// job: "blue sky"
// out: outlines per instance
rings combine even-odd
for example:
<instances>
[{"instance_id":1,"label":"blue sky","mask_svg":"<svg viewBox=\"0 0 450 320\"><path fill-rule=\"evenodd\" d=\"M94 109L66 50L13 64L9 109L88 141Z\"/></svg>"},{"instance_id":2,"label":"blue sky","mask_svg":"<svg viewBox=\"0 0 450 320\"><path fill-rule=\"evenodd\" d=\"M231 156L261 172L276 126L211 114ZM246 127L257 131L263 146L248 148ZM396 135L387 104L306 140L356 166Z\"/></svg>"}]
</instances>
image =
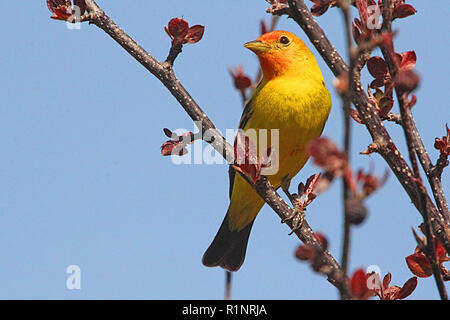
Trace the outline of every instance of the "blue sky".
<instances>
[{"instance_id":1,"label":"blue sky","mask_svg":"<svg viewBox=\"0 0 450 320\"><path fill-rule=\"evenodd\" d=\"M161 84L97 27L83 24L80 30L69 30L63 22L50 20L45 1L0 1L4 33L0 64L0 147L0 299L223 299L225 274L222 269L202 267L201 257L219 227L228 204L227 165L174 165L170 158L160 156L159 146L166 140L162 128L194 130L192 122L175 100ZM204 38L197 44L186 46L175 64L175 72L187 89L220 130L237 127L242 110L240 96L233 88L227 68L242 64L249 74L256 75L257 59L241 45L258 37L260 19L269 21L264 0L250 1L244 6L241 1L184 1L151 3L146 1L97 1L113 19L155 57L162 60L166 57L170 42L163 28L172 17L183 17L191 24L206 25ZM268 207L264 207L254 224L244 265L234 277L232 297L238 299L336 299L338 293L323 277L312 272L308 264L297 261L292 255L300 240L288 235L289 230ZM417 69L422 79L414 114L425 144L433 161L439 153L432 148L435 137L442 136L449 118L448 91L448 43L440 40L449 12L447 1L435 0L437 9L430 12L426 1L410 1L418 11L417 15L394 23L398 30L397 51L415 50L418 56ZM364 224L352 230L350 270L377 264L383 275L391 271L393 284L401 285L412 276L404 260L416 247L410 230L421 223L420 217L395 179L391 177L385 187L368 199L369 215ZM342 210L340 182L336 183L309 207L307 218L312 227L328 236L331 253L339 259L342 233ZM371 141L363 126L354 125L352 160L355 168L368 168L371 161L380 176L387 166L376 154L370 157L358 155ZM332 86L333 75L319 58L319 63L332 96L333 106L324 134L341 143L342 129L341 103ZM341 13L333 9L317 19L340 52L345 55ZM421 279L410 299L437 299L438 295L433 278ZM77 264L81 271L81 290L67 290L66 267ZM282 17L278 27L293 32L307 40L301 29L292 21ZM405 152L402 131L393 124L386 124L401 151ZM293 182L303 181L318 169L309 162ZM448 172L443 175L444 188L449 189Z\"/></svg>"}]
</instances>

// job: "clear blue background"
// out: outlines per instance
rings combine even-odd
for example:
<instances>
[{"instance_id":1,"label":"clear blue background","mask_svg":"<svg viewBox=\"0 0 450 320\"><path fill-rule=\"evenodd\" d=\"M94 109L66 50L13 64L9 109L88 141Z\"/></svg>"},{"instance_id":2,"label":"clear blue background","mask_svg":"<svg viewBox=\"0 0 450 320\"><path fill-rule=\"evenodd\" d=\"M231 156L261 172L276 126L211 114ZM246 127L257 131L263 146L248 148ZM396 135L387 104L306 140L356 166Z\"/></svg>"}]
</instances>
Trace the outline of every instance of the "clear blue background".
<instances>
[{"instance_id":1,"label":"clear blue background","mask_svg":"<svg viewBox=\"0 0 450 320\"><path fill-rule=\"evenodd\" d=\"M219 227L228 204L227 165L174 165L170 158L160 156L160 146L166 139L161 128L194 130L191 120L162 85L101 30L83 23L81 30L68 30L64 22L51 20L45 1L1 1L3 37L0 54L0 299L222 299L224 294L224 270L202 267L201 257ZM242 64L250 75L257 74L257 59L241 45L258 37L260 19L270 20L265 1L189 1L97 1L110 16L156 58L162 60L166 57L170 42L163 28L172 17L183 17L191 23L206 25L205 37L196 45L186 45L174 68L184 85L221 131L236 127L242 111L240 96L233 87L227 68ZM322 276L312 272L308 264L296 260L293 255L299 240L288 234L289 230L268 207L264 207L254 225L244 266L234 277L232 297L238 299L336 299L337 291ZM417 70L422 78L414 113L425 144L433 161L439 154L433 147L434 138L445 134L445 123L449 120L448 43L444 35L449 14L447 0L434 1L432 12L427 1L410 1L418 11L418 15L394 23L398 30L397 51L415 50L418 57ZM411 275L404 258L414 251L415 243L411 232L422 220L392 175L386 186L366 201L371 213L365 223L352 231L350 270L377 264L383 273L392 272L392 284L402 285ZM342 229L341 182L337 182L308 209L308 222L328 237L331 254L340 259ZM363 126L354 125L352 155L354 167L368 169L372 161L379 176L387 167L377 154L370 157L358 155L372 141ZM333 100L333 110L323 133L342 144L342 103L332 87L333 75L322 61L318 59ZM346 57L341 13L335 8L317 19L339 51ZM433 278L421 279L411 299L438 299ZM73 264L81 267L81 290L67 290L66 285L66 267ZM307 40L301 29L292 21L282 17L278 28L289 30ZM403 134L396 125L389 123L387 127L406 157ZM294 182L302 181L320 169L309 163ZM447 171L443 177L444 188L450 188Z\"/></svg>"}]
</instances>

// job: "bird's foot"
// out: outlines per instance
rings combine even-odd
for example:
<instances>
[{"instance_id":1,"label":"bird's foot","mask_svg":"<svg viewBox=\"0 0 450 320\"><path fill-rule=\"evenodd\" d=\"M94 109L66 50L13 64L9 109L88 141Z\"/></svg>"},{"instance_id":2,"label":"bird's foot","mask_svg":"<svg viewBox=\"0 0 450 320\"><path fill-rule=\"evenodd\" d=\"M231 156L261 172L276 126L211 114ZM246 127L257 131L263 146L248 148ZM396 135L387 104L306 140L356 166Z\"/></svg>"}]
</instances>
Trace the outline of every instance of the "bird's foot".
<instances>
[{"instance_id":1,"label":"bird's foot","mask_svg":"<svg viewBox=\"0 0 450 320\"><path fill-rule=\"evenodd\" d=\"M305 219L305 212L298 207L299 206L295 206L291 215L281 220L283 221L280 222L284 223L292 219L292 223L291 232L288 234L291 235L297 230L301 227Z\"/></svg>"}]
</instances>

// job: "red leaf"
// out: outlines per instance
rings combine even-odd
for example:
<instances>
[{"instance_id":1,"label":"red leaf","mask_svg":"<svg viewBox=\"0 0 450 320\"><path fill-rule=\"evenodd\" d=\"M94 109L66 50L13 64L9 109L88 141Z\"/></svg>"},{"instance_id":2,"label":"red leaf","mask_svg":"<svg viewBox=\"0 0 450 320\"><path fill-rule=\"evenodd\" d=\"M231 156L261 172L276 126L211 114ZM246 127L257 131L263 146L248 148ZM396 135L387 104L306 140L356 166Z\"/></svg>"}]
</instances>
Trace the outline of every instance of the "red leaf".
<instances>
[{"instance_id":1,"label":"red leaf","mask_svg":"<svg viewBox=\"0 0 450 320\"><path fill-rule=\"evenodd\" d=\"M314 4L311 8L311 12L313 16L320 16L322 15L328 10L329 6L328 4Z\"/></svg>"},{"instance_id":2,"label":"red leaf","mask_svg":"<svg viewBox=\"0 0 450 320\"><path fill-rule=\"evenodd\" d=\"M338 149L334 142L329 139L324 137L320 137L315 139L308 145L307 150L313 159L315 164L323 168L327 172L335 176L342 176L346 167L347 167L347 162L345 154Z\"/></svg>"},{"instance_id":3,"label":"red leaf","mask_svg":"<svg viewBox=\"0 0 450 320\"><path fill-rule=\"evenodd\" d=\"M401 59L400 68L404 70L411 70L415 67L417 58L415 52L413 51L408 51L401 54Z\"/></svg>"},{"instance_id":4,"label":"red leaf","mask_svg":"<svg viewBox=\"0 0 450 320\"><path fill-rule=\"evenodd\" d=\"M380 79L384 80L385 77L388 71L387 65L384 59L380 57L376 56L370 58L367 62L367 66L370 73L375 79Z\"/></svg>"},{"instance_id":5,"label":"red leaf","mask_svg":"<svg viewBox=\"0 0 450 320\"><path fill-rule=\"evenodd\" d=\"M435 248L436 258L439 264L443 264L442 263L450 260L450 258L446 256L448 255L447 254L445 249L436 237L435 239ZM448 128L447 129L448 131Z\"/></svg>"},{"instance_id":6,"label":"red leaf","mask_svg":"<svg viewBox=\"0 0 450 320\"><path fill-rule=\"evenodd\" d=\"M256 147L249 137L244 135L240 130L236 137L234 145L234 152L236 165L232 165L237 171L242 173L247 176L255 183L260 179L261 173L261 165L257 156L257 151Z\"/></svg>"},{"instance_id":7,"label":"red leaf","mask_svg":"<svg viewBox=\"0 0 450 320\"><path fill-rule=\"evenodd\" d=\"M314 190L321 175L320 172L319 174L315 174L309 177L306 182L305 185L305 189L304 193L306 194L310 194L313 193Z\"/></svg>"},{"instance_id":8,"label":"red leaf","mask_svg":"<svg viewBox=\"0 0 450 320\"><path fill-rule=\"evenodd\" d=\"M62 20L66 21L68 19L72 16L72 10L71 3L70 1L60 0L47 0L47 5L49 9L53 14L50 18L57 20Z\"/></svg>"},{"instance_id":9,"label":"red leaf","mask_svg":"<svg viewBox=\"0 0 450 320\"><path fill-rule=\"evenodd\" d=\"M385 96L381 98L379 102L380 116L383 118L387 116L387 115L391 110L394 104L394 100L392 98Z\"/></svg>"},{"instance_id":10,"label":"red leaf","mask_svg":"<svg viewBox=\"0 0 450 320\"><path fill-rule=\"evenodd\" d=\"M176 155L181 156L187 153L187 149L178 141L166 141L161 147L161 155L163 156L167 156Z\"/></svg>"},{"instance_id":11,"label":"red leaf","mask_svg":"<svg viewBox=\"0 0 450 320\"><path fill-rule=\"evenodd\" d=\"M261 20L260 24L261 30L261 35L262 35L268 32L268 30L266 24L264 20Z\"/></svg>"},{"instance_id":12,"label":"red leaf","mask_svg":"<svg viewBox=\"0 0 450 320\"><path fill-rule=\"evenodd\" d=\"M174 41L180 42L182 43L187 35L189 30L188 22L183 19L178 18L174 18L169 21L167 30L169 34Z\"/></svg>"},{"instance_id":13,"label":"red leaf","mask_svg":"<svg viewBox=\"0 0 450 320\"><path fill-rule=\"evenodd\" d=\"M362 22L365 26L367 22L369 17L368 12L368 7L367 0L356 0L356 5L358 9L361 19Z\"/></svg>"},{"instance_id":14,"label":"red leaf","mask_svg":"<svg viewBox=\"0 0 450 320\"><path fill-rule=\"evenodd\" d=\"M299 245L295 253L295 256L300 260L305 261L309 260L313 257L314 253L314 251L310 246L306 245Z\"/></svg>"},{"instance_id":15,"label":"red leaf","mask_svg":"<svg viewBox=\"0 0 450 320\"><path fill-rule=\"evenodd\" d=\"M359 27L358 26L359 19L355 18L354 22L352 24L352 34L354 39L357 44L359 44L361 40L361 31Z\"/></svg>"},{"instance_id":16,"label":"red leaf","mask_svg":"<svg viewBox=\"0 0 450 320\"><path fill-rule=\"evenodd\" d=\"M191 27L188 30L187 34L184 39L184 43L191 44L192 44L196 43L202 39L204 32L205 27L200 25L195 25Z\"/></svg>"},{"instance_id":17,"label":"red leaf","mask_svg":"<svg viewBox=\"0 0 450 320\"><path fill-rule=\"evenodd\" d=\"M398 293L396 298L399 299L404 299L410 295L415 289L417 285L417 278L415 277L413 277L408 280L405 283Z\"/></svg>"},{"instance_id":18,"label":"red leaf","mask_svg":"<svg viewBox=\"0 0 450 320\"><path fill-rule=\"evenodd\" d=\"M414 71L406 69L400 69L397 73L394 82L396 88L404 92L408 93L414 90L418 87L420 80L420 78Z\"/></svg>"},{"instance_id":19,"label":"red leaf","mask_svg":"<svg viewBox=\"0 0 450 320\"><path fill-rule=\"evenodd\" d=\"M379 297L383 300L396 300L399 293L400 293L401 289L400 287L396 286L390 286L384 290L382 295Z\"/></svg>"},{"instance_id":20,"label":"red leaf","mask_svg":"<svg viewBox=\"0 0 450 320\"><path fill-rule=\"evenodd\" d=\"M387 273L383 279L383 288L388 288L391 281L391 273Z\"/></svg>"},{"instance_id":21,"label":"red leaf","mask_svg":"<svg viewBox=\"0 0 450 320\"><path fill-rule=\"evenodd\" d=\"M236 89L244 93L246 89L250 87L252 82L250 78L246 75L244 74L242 66L238 66L238 67L234 69L230 69L229 71L234 81L234 85Z\"/></svg>"},{"instance_id":22,"label":"red leaf","mask_svg":"<svg viewBox=\"0 0 450 320\"><path fill-rule=\"evenodd\" d=\"M406 261L409 268L413 274L419 277L424 278L429 277L431 276L433 272L430 264L428 260L424 254L420 252L417 252L406 257Z\"/></svg>"},{"instance_id":23,"label":"red leaf","mask_svg":"<svg viewBox=\"0 0 450 320\"><path fill-rule=\"evenodd\" d=\"M355 271L350 281L350 287L352 294L353 298L363 300L367 299L370 295L370 290L367 286L367 282L368 276L364 270L362 269L357 269L359 270Z\"/></svg>"},{"instance_id":24,"label":"red leaf","mask_svg":"<svg viewBox=\"0 0 450 320\"><path fill-rule=\"evenodd\" d=\"M393 12L393 19L399 18L403 18L413 15L417 12L413 6L409 4L406 4L402 3L397 5L396 5Z\"/></svg>"}]
</instances>

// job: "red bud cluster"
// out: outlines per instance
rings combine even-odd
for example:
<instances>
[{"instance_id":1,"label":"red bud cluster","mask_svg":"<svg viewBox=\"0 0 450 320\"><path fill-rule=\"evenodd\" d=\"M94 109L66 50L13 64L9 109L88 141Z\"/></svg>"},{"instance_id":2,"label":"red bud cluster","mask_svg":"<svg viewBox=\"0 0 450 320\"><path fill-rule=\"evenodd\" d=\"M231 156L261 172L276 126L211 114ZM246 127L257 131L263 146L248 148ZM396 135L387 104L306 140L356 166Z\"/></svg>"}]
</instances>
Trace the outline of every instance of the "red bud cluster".
<instances>
[{"instance_id":1,"label":"red bud cluster","mask_svg":"<svg viewBox=\"0 0 450 320\"><path fill-rule=\"evenodd\" d=\"M348 163L347 158L344 152L340 151L336 145L333 141L324 137L320 137L315 139L308 145L307 150L310 156L313 158L314 164L324 169L324 171L331 174L332 176L337 177L342 176L347 169Z\"/></svg>"},{"instance_id":2,"label":"red bud cluster","mask_svg":"<svg viewBox=\"0 0 450 320\"><path fill-rule=\"evenodd\" d=\"M392 56L397 67L397 74L393 82L386 63L384 59L378 56L371 57L367 62L367 67L370 74L374 79L371 83L368 89L368 93L369 99L372 103L381 119L386 120L394 105L393 92L394 85L400 90L404 92L410 92L418 86L419 81L419 77L413 70L416 64L417 57L414 51L410 51L399 54L392 51ZM350 114L353 119L359 123L363 123L357 110L351 109ZM407 106L411 108L417 103L417 97L413 94ZM392 41L392 36L386 38L388 42ZM380 88L384 86L384 91ZM374 89L373 93L370 89Z\"/></svg>"},{"instance_id":3,"label":"red bud cluster","mask_svg":"<svg viewBox=\"0 0 450 320\"><path fill-rule=\"evenodd\" d=\"M246 96L246 90L251 87L252 82L250 78L245 74L244 75L243 66L239 66L233 69L229 69L230 75L231 75L233 79L234 87L240 92L242 96Z\"/></svg>"},{"instance_id":4,"label":"red bud cluster","mask_svg":"<svg viewBox=\"0 0 450 320\"><path fill-rule=\"evenodd\" d=\"M450 154L450 130L448 126L446 124L446 135L441 138L435 138L434 148L440 151L440 154L442 158L447 159Z\"/></svg>"},{"instance_id":5,"label":"red bud cluster","mask_svg":"<svg viewBox=\"0 0 450 320\"><path fill-rule=\"evenodd\" d=\"M52 14L51 18L57 20L63 20L65 21L72 17L74 9L70 0L47 0L47 5ZM87 7L84 0L74 0L74 6L78 6L80 15L83 15L85 12Z\"/></svg>"},{"instance_id":6,"label":"red bud cluster","mask_svg":"<svg viewBox=\"0 0 450 320\"><path fill-rule=\"evenodd\" d=\"M306 244L302 245L304 244L298 246L295 252L295 254L296 258L302 261L306 261L311 260L314 258L315 253L314 249L310 246ZM328 241L326 237L321 233L320 232L316 232L315 231L314 236L324 250L328 250Z\"/></svg>"},{"instance_id":7,"label":"red bud cluster","mask_svg":"<svg viewBox=\"0 0 450 320\"><path fill-rule=\"evenodd\" d=\"M413 15L417 12L415 8L411 5L409 4L404 4L405 0L396 0L394 4L394 8L393 12L392 17L393 20L399 18L405 18L409 16Z\"/></svg>"},{"instance_id":8,"label":"red bud cluster","mask_svg":"<svg viewBox=\"0 0 450 320\"><path fill-rule=\"evenodd\" d=\"M324 14L330 7L333 7L337 5L339 1L340 0L309 0L315 4L311 7L311 13L315 16L320 16Z\"/></svg>"},{"instance_id":9,"label":"red bud cluster","mask_svg":"<svg viewBox=\"0 0 450 320\"><path fill-rule=\"evenodd\" d=\"M382 282L378 273L366 273L362 268L355 271L350 280L350 288L354 299L361 300L366 300L373 296L377 296L382 300L397 300L404 299L410 295L415 289L417 285L417 278L413 277L406 281L402 287L399 287L394 285L390 285L391 279L391 273L387 273L384 277Z\"/></svg>"},{"instance_id":10,"label":"red bud cluster","mask_svg":"<svg viewBox=\"0 0 450 320\"><path fill-rule=\"evenodd\" d=\"M161 156L169 156L174 155L181 156L187 154L186 145L191 144L195 140L194 133L190 132L185 133L180 136L166 128L163 129L166 136L171 139L162 144L161 149Z\"/></svg>"},{"instance_id":11,"label":"red bud cluster","mask_svg":"<svg viewBox=\"0 0 450 320\"><path fill-rule=\"evenodd\" d=\"M424 278L429 277L433 275L433 271L430 260L429 255L427 251L426 239L425 237L421 238L414 231L414 235L418 244L416 248L414 253L406 257L406 262L411 272L418 277ZM436 261L440 268L445 279L449 281L450 271L446 269L443 265L444 262L450 261L450 257L447 255L446 251L442 245L437 238L433 237L433 244L435 253L435 257ZM423 224L419 228L423 231L424 226Z\"/></svg>"},{"instance_id":12,"label":"red bud cluster","mask_svg":"<svg viewBox=\"0 0 450 320\"><path fill-rule=\"evenodd\" d=\"M328 272L326 263L323 258L323 252L321 251L326 251L328 248L328 240L322 233L316 232L314 234L314 238L318 241L321 248L317 249L307 244L298 246L295 252L295 257L302 261L308 261L313 271L326 274Z\"/></svg>"},{"instance_id":13,"label":"red bud cluster","mask_svg":"<svg viewBox=\"0 0 450 320\"><path fill-rule=\"evenodd\" d=\"M164 29L171 39L173 45L175 44L179 45L196 43L202 39L204 32L204 26L199 25L195 25L190 27L187 21L183 19L178 18L174 18L169 21L168 26L164 28Z\"/></svg>"},{"instance_id":14,"label":"red bud cluster","mask_svg":"<svg viewBox=\"0 0 450 320\"><path fill-rule=\"evenodd\" d=\"M271 147L268 148L265 153L262 157L258 157L257 153L257 149L254 143L250 139L249 137L244 135L240 130L235 138L234 149L235 163L236 164L232 165L235 170L245 175L250 178L253 183L255 183L260 180L261 176L261 169L270 166L275 155L272 154Z\"/></svg>"}]
</instances>

